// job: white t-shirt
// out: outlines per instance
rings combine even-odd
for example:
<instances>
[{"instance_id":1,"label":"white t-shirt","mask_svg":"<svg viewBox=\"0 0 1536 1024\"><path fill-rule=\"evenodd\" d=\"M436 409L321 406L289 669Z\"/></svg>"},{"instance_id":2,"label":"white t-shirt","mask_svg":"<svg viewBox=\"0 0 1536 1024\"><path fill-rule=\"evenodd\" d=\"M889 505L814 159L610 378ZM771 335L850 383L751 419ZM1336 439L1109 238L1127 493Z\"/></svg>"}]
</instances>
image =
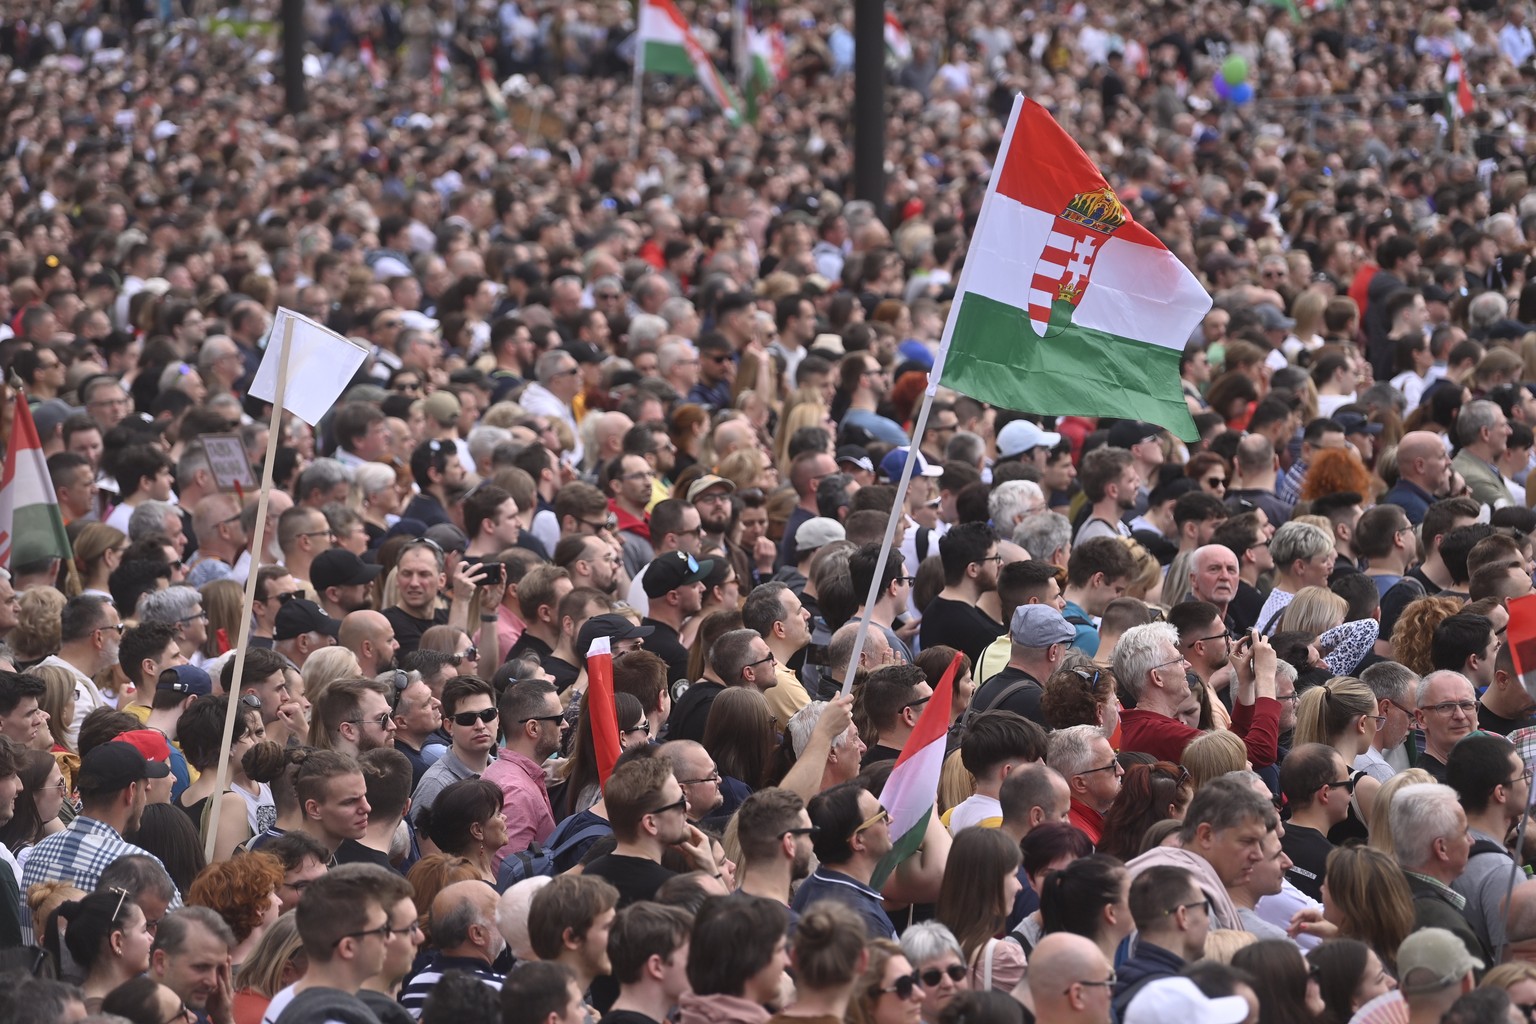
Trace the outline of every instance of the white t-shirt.
<instances>
[{"instance_id":1,"label":"white t-shirt","mask_svg":"<svg viewBox=\"0 0 1536 1024\"><path fill-rule=\"evenodd\" d=\"M284 988L274 995L262 1017L262 1024L274 1024L294 998L296 994L295 987L297 982Z\"/></svg>"}]
</instances>

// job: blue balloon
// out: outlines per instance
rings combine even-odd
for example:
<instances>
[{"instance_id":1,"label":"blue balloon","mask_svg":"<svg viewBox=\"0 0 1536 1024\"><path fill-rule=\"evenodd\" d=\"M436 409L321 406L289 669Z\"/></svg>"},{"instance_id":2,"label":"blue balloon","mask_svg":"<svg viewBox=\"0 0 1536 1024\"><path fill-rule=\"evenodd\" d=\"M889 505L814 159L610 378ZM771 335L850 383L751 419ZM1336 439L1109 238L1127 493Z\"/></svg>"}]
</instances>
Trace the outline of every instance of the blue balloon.
<instances>
[{"instance_id":1,"label":"blue balloon","mask_svg":"<svg viewBox=\"0 0 1536 1024\"><path fill-rule=\"evenodd\" d=\"M1213 77L1213 85L1215 93L1220 99L1229 100L1231 96L1232 87L1219 72Z\"/></svg>"},{"instance_id":2,"label":"blue balloon","mask_svg":"<svg viewBox=\"0 0 1536 1024\"><path fill-rule=\"evenodd\" d=\"M1231 87L1231 100L1238 105L1244 105L1252 101L1254 97L1253 88L1251 84L1245 81Z\"/></svg>"}]
</instances>

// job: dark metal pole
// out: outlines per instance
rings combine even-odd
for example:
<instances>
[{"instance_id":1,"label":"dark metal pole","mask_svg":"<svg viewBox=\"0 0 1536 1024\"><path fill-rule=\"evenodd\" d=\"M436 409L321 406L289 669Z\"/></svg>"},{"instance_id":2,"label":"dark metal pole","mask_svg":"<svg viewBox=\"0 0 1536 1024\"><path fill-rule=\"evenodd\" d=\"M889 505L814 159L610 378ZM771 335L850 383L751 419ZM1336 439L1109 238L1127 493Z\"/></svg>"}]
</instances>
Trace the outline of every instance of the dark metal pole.
<instances>
[{"instance_id":1,"label":"dark metal pole","mask_svg":"<svg viewBox=\"0 0 1536 1024\"><path fill-rule=\"evenodd\" d=\"M857 198L872 202L880 213L884 212L885 187L884 154L886 132L885 87L884 0L855 0L855 86L854 109L854 191Z\"/></svg>"},{"instance_id":2,"label":"dark metal pole","mask_svg":"<svg viewBox=\"0 0 1536 1024\"><path fill-rule=\"evenodd\" d=\"M294 114L303 112L307 104L303 62L305 46L305 34L303 22L304 0L282 0L281 7L283 74L287 111Z\"/></svg>"}]
</instances>

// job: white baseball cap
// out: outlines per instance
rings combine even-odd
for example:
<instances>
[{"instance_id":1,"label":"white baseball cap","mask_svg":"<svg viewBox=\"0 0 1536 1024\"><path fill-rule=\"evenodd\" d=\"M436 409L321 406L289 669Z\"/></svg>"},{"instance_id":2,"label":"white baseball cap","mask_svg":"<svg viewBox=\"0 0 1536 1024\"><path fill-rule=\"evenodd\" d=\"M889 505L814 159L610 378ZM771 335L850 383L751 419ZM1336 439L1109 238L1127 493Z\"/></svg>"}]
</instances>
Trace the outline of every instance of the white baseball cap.
<instances>
[{"instance_id":1,"label":"white baseball cap","mask_svg":"<svg viewBox=\"0 0 1536 1024\"><path fill-rule=\"evenodd\" d=\"M1154 980L1143 986L1132 999L1125 1013L1122 1024L1165 1024L1176 1021L1180 1024L1240 1024L1248 1017L1249 1005L1246 999L1237 995L1214 998L1206 997L1191 980L1181 977L1168 977Z\"/></svg>"},{"instance_id":2,"label":"white baseball cap","mask_svg":"<svg viewBox=\"0 0 1536 1024\"><path fill-rule=\"evenodd\" d=\"M1019 419L1009 422L998 432L996 440L999 458L1011 458L1038 447L1055 447L1063 439L1061 434L1044 431L1040 426L1028 420Z\"/></svg>"}]
</instances>

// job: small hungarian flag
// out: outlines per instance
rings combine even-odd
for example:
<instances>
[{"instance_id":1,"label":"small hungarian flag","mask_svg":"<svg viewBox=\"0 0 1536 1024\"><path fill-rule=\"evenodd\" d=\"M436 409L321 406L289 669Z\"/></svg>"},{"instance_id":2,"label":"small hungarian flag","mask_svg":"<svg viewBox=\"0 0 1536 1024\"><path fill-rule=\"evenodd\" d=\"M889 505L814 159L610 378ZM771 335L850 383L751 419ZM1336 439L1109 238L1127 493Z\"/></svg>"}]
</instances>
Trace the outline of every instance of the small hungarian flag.
<instances>
[{"instance_id":1,"label":"small hungarian flag","mask_svg":"<svg viewBox=\"0 0 1536 1024\"><path fill-rule=\"evenodd\" d=\"M945 329L932 380L974 398L1010 410L1041 414L1132 418L1156 423L1189 440L1197 436L1180 383L1179 364L1187 339L1213 304L1199 280L1148 230L1136 222L1083 151L1040 104L1016 97Z\"/></svg>"},{"instance_id":2,"label":"small hungarian flag","mask_svg":"<svg viewBox=\"0 0 1536 1024\"><path fill-rule=\"evenodd\" d=\"M755 122L759 97L773 93L786 76L785 49L782 31L775 25L761 30L749 25L746 32L749 61L746 70L747 74L744 88L748 118Z\"/></svg>"},{"instance_id":3,"label":"small hungarian flag","mask_svg":"<svg viewBox=\"0 0 1536 1024\"><path fill-rule=\"evenodd\" d=\"M902 24L893 13L887 11L884 15L884 36L887 52L887 63L903 67L912 60L913 50L908 36Z\"/></svg>"},{"instance_id":4,"label":"small hungarian flag","mask_svg":"<svg viewBox=\"0 0 1536 1024\"><path fill-rule=\"evenodd\" d=\"M433 46L430 85L431 92L434 97L441 97L445 91L450 73L450 66L446 51L441 42L435 42Z\"/></svg>"},{"instance_id":5,"label":"small hungarian flag","mask_svg":"<svg viewBox=\"0 0 1536 1024\"><path fill-rule=\"evenodd\" d=\"M610 641L609 637L598 637L592 642L587 655L588 687L584 698L592 732L600 788L605 786L619 756L621 739L616 714Z\"/></svg>"},{"instance_id":6,"label":"small hungarian flag","mask_svg":"<svg viewBox=\"0 0 1536 1024\"><path fill-rule=\"evenodd\" d=\"M508 115L508 109L505 97L500 87L495 80L495 76L489 59L483 57L478 60L478 76L481 87L498 120L505 120Z\"/></svg>"},{"instance_id":7,"label":"small hungarian flag","mask_svg":"<svg viewBox=\"0 0 1536 1024\"><path fill-rule=\"evenodd\" d=\"M383 70L378 63L372 40L364 36L359 45L359 59L375 87L382 87L385 81Z\"/></svg>"},{"instance_id":8,"label":"small hungarian flag","mask_svg":"<svg viewBox=\"0 0 1536 1024\"><path fill-rule=\"evenodd\" d=\"M1475 105L1473 93L1466 76L1462 55L1458 49L1453 53L1445 71L1444 82L1446 113L1450 120L1459 120L1471 114Z\"/></svg>"},{"instance_id":9,"label":"small hungarian flag","mask_svg":"<svg viewBox=\"0 0 1536 1024\"><path fill-rule=\"evenodd\" d=\"M1536 700L1536 594L1507 601L1509 621L1506 631L1506 642L1509 646L1515 672L1529 695Z\"/></svg>"},{"instance_id":10,"label":"small hungarian flag","mask_svg":"<svg viewBox=\"0 0 1536 1024\"><path fill-rule=\"evenodd\" d=\"M882 791L881 802L889 812L892 849L875 868L870 885L877 890L901 862L911 856L920 847L931 818L936 812L936 803L943 765L954 681L961 661L958 653L943 675L905 744Z\"/></svg>"},{"instance_id":11,"label":"small hungarian flag","mask_svg":"<svg viewBox=\"0 0 1536 1024\"><path fill-rule=\"evenodd\" d=\"M35 424L25 395L17 391L13 400L15 409L9 447L5 455L3 473L0 477L0 568L26 566L56 557L67 563L72 558L72 552Z\"/></svg>"},{"instance_id":12,"label":"small hungarian flag","mask_svg":"<svg viewBox=\"0 0 1536 1024\"><path fill-rule=\"evenodd\" d=\"M639 72L653 72L695 77L720 107L732 124L741 122L741 105L733 89L720 74L693 34L672 0L643 0L640 14L636 56Z\"/></svg>"}]
</instances>

